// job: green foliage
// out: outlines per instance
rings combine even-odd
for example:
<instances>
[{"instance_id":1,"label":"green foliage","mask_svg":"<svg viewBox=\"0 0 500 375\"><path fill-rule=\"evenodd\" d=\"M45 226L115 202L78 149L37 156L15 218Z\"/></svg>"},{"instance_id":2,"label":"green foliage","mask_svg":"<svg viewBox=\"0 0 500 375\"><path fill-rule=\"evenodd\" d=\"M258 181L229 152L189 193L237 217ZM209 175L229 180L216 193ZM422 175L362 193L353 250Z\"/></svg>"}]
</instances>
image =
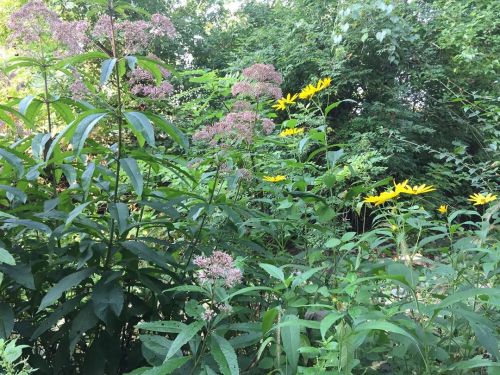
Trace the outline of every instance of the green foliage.
<instances>
[{"instance_id":1,"label":"green foliage","mask_svg":"<svg viewBox=\"0 0 500 375\"><path fill-rule=\"evenodd\" d=\"M33 55L5 59L0 68L11 84L23 80L23 91L6 87L0 109L0 370L8 374L53 373L112 374L421 374L495 374L498 370L499 239L498 166L498 68L497 3L476 1L245 1L234 14L220 1L187 1L177 5L158 1L50 3L66 19L88 19L92 24L106 11L116 20L138 20L155 12L168 13L177 29L177 38L151 45L157 56L121 53L117 47L124 30L108 41L93 40L85 53L61 58L57 43L37 45ZM239 72L255 63L274 64L283 76L284 109L271 99L255 95L243 103L230 92L236 83L250 79ZM158 100L133 91L133 74L139 72L156 87L164 81L166 68L176 91ZM228 119L228 112L254 116L246 128L225 128L205 143L202 128ZM383 189L394 196L377 206L367 202ZM87 89L85 99L71 97L70 90L78 81ZM490 199L475 206L466 197L472 193L490 194ZM432 184L436 191L414 193L412 185ZM392 182L408 179L410 183L402 193ZM4 9L0 13L0 40L4 40ZM313 94L293 97L311 84Z\"/></svg>"}]
</instances>

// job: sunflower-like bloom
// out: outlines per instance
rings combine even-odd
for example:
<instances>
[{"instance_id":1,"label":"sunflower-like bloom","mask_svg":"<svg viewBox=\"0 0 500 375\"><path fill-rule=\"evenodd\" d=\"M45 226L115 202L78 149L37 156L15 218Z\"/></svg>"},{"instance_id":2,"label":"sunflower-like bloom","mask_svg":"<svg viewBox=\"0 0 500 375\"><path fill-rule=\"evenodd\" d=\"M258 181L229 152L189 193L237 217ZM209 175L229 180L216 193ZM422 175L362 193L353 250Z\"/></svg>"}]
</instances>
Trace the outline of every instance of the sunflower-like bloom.
<instances>
[{"instance_id":1,"label":"sunflower-like bloom","mask_svg":"<svg viewBox=\"0 0 500 375\"><path fill-rule=\"evenodd\" d=\"M422 184L420 185L416 185L412 187L408 185L404 191L402 192L404 193L413 195L417 195L433 191L437 190L431 185L427 186L426 184Z\"/></svg>"},{"instance_id":2,"label":"sunflower-like bloom","mask_svg":"<svg viewBox=\"0 0 500 375\"><path fill-rule=\"evenodd\" d=\"M328 78L320 79L318 82L316 86L316 91L318 92L325 89L330 86L332 80L330 79L332 78L326 77Z\"/></svg>"},{"instance_id":3,"label":"sunflower-like bloom","mask_svg":"<svg viewBox=\"0 0 500 375\"><path fill-rule=\"evenodd\" d=\"M366 203L373 203L377 206L382 204L389 200L396 198L400 193L396 191L387 191L381 193L377 196L369 196L364 199L365 204Z\"/></svg>"},{"instance_id":4,"label":"sunflower-like bloom","mask_svg":"<svg viewBox=\"0 0 500 375\"><path fill-rule=\"evenodd\" d=\"M303 88L302 90L299 94L299 98L302 99L307 100L312 98L318 91L315 86L314 86L310 84Z\"/></svg>"},{"instance_id":5,"label":"sunflower-like bloom","mask_svg":"<svg viewBox=\"0 0 500 375\"><path fill-rule=\"evenodd\" d=\"M286 108L286 103L284 102L284 98L280 98L282 99L278 99L277 104L276 104L271 107L277 110L285 110Z\"/></svg>"},{"instance_id":6,"label":"sunflower-like bloom","mask_svg":"<svg viewBox=\"0 0 500 375\"><path fill-rule=\"evenodd\" d=\"M497 199L497 195L493 195L489 192L486 196L480 193L475 193L469 197L468 200L472 202L473 202L474 205L483 205L487 203L491 202Z\"/></svg>"},{"instance_id":7,"label":"sunflower-like bloom","mask_svg":"<svg viewBox=\"0 0 500 375\"><path fill-rule=\"evenodd\" d=\"M284 137L291 136L304 133L304 128L288 128L279 133L280 138L281 137Z\"/></svg>"},{"instance_id":8,"label":"sunflower-like bloom","mask_svg":"<svg viewBox=\"0 0 500 375\"><path fill-rule=\"evenodd\" d=\"M286 176L282 175L279 175L275 176L263 176L263 180L267 182L274 182L272 183L280 182L286 180Z\"/></svg>"},{"instance_id":9,"label":"sunflower-like bloom","mask_svg":"<svg viewBox=\"0 0 500 375\"><path fill-rule=\"evenodd\" d=\"M440 205L438 209L436 210L440 213L444 215L445 214L448 212L448 205Z\"/></svg>"},{"instance_id":10,"label":"sunflower-like bloom","mask_svg":"<svg viewBox=\"0 0 500 375\"><path fill-rule=\"evenodd\" d=\"M400 183L398 183L394 182L396 192L401 193L413 195L417 195L437 190L431 185L427 186L429 185L424 184L412 186L408 185L408 180L406 180Z\"/></svg>"},{"instance_id":11,"label":"sunflower-like bloom","mask_svg":"<svg viewBox=\"0 0 500 375\"><path fill-rule=\"evenodd\" d=\"M395 188L394 190L399 193L403 193L404 191L408 189L408 179L400 183L396 183L394 180L394 184Z\"/></svg>"},{"instance_id":12,"label":"sunflower-like bloom","mask_svg":"<svg viewBox=\"0 0 500 375\"><path fill-rule=\"evenodd\" d=\"M297 99L299 95L300 94L294 94L292 97L290 93L288 93L287 96L282 98L281 100L283 100L285 104L291 104L289 105L295 104Z\"/></svg>"},{"instance_id":13,"label":"sunflower-like bloom","mask_svg":"<svg viewBox=\"0 0 500 375\"><path fill-rule=\"evenodd\" d=\"M295 94L292 96L289 92L286 97L281 98L277 100L277 104L273 105L272 107L278 110L285 110L287 106L287 105L291 105L295 104L299 94Z\"/></svg>"}]
</instances>

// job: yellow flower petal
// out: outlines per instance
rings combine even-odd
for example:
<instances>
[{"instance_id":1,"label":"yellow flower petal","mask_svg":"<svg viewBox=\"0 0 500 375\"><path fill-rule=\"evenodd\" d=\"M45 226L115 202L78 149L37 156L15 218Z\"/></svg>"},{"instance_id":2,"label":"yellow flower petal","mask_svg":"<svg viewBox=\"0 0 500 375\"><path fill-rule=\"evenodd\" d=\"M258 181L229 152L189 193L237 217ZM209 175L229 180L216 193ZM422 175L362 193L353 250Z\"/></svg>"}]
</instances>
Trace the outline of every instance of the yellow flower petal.
<instances>
[{"instance_id":1,"label":"yellow flower petal","mask_svg":"<svg viewBox=\"0 0 500 375\"><path fill-rule=\"evenodd\" d=\"M448 205L440 205L438 209L436 210L440 213L444 215L445 214L448 212Z\"/></svg>"},{"instance_id":2,"label":"yellow flower petal","mask_svg":"<svg viewBox=\"0 0 500 375\"><path fill-rule=\"evenodd\" d=\"M288 128L290 129L286 129L279 133L280 138L281 137L285 137L300 134L304 133L304 128Z\"/></svg>"},{"instance_id":3,"label":"yellow flower petal","mask_svg":"<svg viewBox=\"0 0 500 375\"><path fill-rule=\"evenodd\" d=\"M497 195L493 195L489 192L486 196L480 193L475 193L469 197L468 200L472 202L473 202L474 205L484 205L497 199Z\"/></svg>"},{"instance_id":4,"label":"yellow flower petal","mask_svg":"<svg viewBox=\"0 0 500 375\"><path fill-rule=\"evenodd\" d=\"M263 180L267 182L274 182L272 183L279 182L285 180L286 180L286 176L282 175L278 175L276 176L263 176Z\"/></svg>"}]
</instances>

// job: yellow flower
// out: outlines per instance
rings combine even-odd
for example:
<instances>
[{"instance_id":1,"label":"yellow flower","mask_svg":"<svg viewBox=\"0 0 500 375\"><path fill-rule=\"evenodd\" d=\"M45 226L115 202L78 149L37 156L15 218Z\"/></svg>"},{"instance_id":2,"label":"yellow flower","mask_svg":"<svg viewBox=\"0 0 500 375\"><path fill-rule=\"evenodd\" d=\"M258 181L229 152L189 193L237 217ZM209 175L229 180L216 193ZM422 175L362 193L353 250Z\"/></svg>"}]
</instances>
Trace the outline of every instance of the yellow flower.
<instances>
[{"instance_id":1,"label":"yellow flower","mask_svg":"<svg viewBox=\"0 0 500 375\"><path fill-rule=\"evenodd\" d=\"M445 214L448 212L448 205L440 205L437 211L442 214L444 215Z\"/></svg>"},{"instance_id":2,"label":"yellow flower","mask_svg":"<svg viewBox=\"0 0 500 375\"><path fill-rule=\"evenodd\" d=\"M396 191L387 191L381 193L377 196L369 196L364 199L365 204L366 203L373 203L377 206L389 200L397 197L400 193Z\"/></svg>"},{"instance_id":3,"label":"yellow flower","mask_svg":"<svg viewBox=\"0 0 500 375\"><path fill-rule=\"evenodd\" d=\"M497 199L497 195L493 195L489 193L485 195L478 193L474 193L474 194L470 196L468 200L475 203L473 204L476 205L483 205Z\"/></svg>"},{"instance_id":4,"label":"yellow flower","mask_svg":"<svg viewBox=\"0 0 500 375\"><path fill-rule=\"evenodd\" d=\"M401 183L398 183L394 182L395 187L395 191L399 193L411 194L412 195L417 195L437 190L431 185L427 186L426 184L416 185L412 187L408 184L408 180L406 180Z\"/></svg>"},{"instance_id":5,"label":"yellow flower","mask_svg":"<svg viewBox=\"0 0 500 375\"><path fill-rule=\"evenodd\" d=\"M279 175L275 176L263 176L263 180L267 182L273 182L273 183L282 181L286 179L286 176L282 175Z\"/></svg>"},{"instance_id":6,"label":"yellow flower","mask_svg":"<svg viewBox=\"0 0 500 375\"><path fill-rule=\"evenodd\" d=\"M285 137L300 134L304 133L304 128L288 128L279 133L280 138L281 137Z\"/></svg>"},{"instance_id":7,"label":"yellow flower","mask_svg":"<svg viewBox=\"0 0 500 375\"><path fill-rule=\"evenodd\" d=\"M277 100L277 104L273 105L272 108L275 108L277 110L285 110L286 108L286 104L284 100L284 98Z\"/></svg>"},{"instance_id":8,"label":"yellow flower","mask_svg":"<svg viewBox=\"0 0 500 375\"><path fill-rule=\"evenodd\" d=\"M286 95L288 96L277 100L277 104L273 105L272 107L278 110L285 110L287 105L291 105L296 103L296 100L299 95L300 94L294 94L292 97L290 93Z\"/></svg>"},{"instance_id":9,"label":"yellow flower","mask_svg":"<svg viewBox=\"0 0 500 375\"><path fill-rule=\"evenodd\" d=\"M296 102L296 100L299 95L300 94L294 94L292 97L290 93L289 94L288 92L287 97L283 97L283 98L279 100L283 100L285 104L295 104Z\"/></svg>"},{"instance_id":10,"label":"yellow flower","mask_svg":"<svg viewBox=\"0 0 500 375\"><path fill-rule=\"evenodd\" d=\"M330 79L332 78L326 77L328 78L320 79L318 82L316 87L316 91L318 91L318 92L325 89L330 86L332 80Z\"/></svg>"},{"instance_id":11,"label":"yellow flower","mask_svg":"<svg viewBox=\"0 0 500 375\"><path fill-rule=\"evenodd\" d=\"M299 98L302 99L306 99L304 100L310 99L316 94L318 90L313 85L309 84L299 93Z\"/></svg>"},{"instance_id":12,"label":"yellow flower","mask_svg":"<svg viewBox=\"0 0 500 375\"><path fill-rule=\"evenodd\" d=\"M408 185L408 179L400 183L396 183L394 180L395 191L399 193L405 192L406 189L407 191Z\"/></svg>"}]
</instances>

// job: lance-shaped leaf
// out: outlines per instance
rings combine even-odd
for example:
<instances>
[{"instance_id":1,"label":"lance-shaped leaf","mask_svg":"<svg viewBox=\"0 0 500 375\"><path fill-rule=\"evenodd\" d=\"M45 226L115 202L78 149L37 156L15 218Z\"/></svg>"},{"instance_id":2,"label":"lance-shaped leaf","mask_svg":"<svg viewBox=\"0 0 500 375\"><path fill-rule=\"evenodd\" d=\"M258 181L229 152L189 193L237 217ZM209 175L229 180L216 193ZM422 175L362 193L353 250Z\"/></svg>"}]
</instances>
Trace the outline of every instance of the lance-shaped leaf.
<instances>
[{"instance_id":1,"label":"lance-shaped leaf","mask_svg":"<svg viewBox=\"0 0 500 375\"><path fill-rule=\"evenodd\" d=\"M150 113L144 114L157 126L166 133L180 146L187 152L189 148L189 142L185 134L181 131L174 125L163 117Z\"/></svg>"},{"instance_id":2,"label":"lance-shaped leaf","mask_svg":"<svg viewBox=\"0 0 500 375\"><path fill-rule=\"evenodd\" d=\"M118 224L119 235L123 234L126 230L128 225L128 221L129 213L128 206L124 203L113 203L109 205L109 211L112 217Z\"/></svg>"},{"instance_id":3,"label":"lance-shaped leaf","mask_svg":"<svg viewBox=\"0 0 500 375\"><path fill-rule=\"evenodd\" d=\"M29 95L21 100L19 103L19 112L31 121L33 121L37 114L43 103L42 101L38 99L31 95Z\"/></svg>"},{"instance_id":4,"label":"lance-shaped leaf","mask_svg":"<svg viewBox=\"0 0 500 375\"><path fill-rule=\"evenodd\" d=\"M7 196L11 201L13 197L14 198L18 201L24 203L26 203L27 199L27 197L25 193L21 190L17 188L10 186L4 185L0 185L0 190L3 190L7 192Z\"/></svg>"},{"instance_id":5,"label":"lance-shaped leaf","mask_svg":"<svg viewBox=\"0 0 500 375\"><path fill-rule=\"evenodd\" d=\"M4 248L0 247L0 263L4 263L10 265L14 265L16 264L15 260L11 254L6 250Z\"/></svg>"},{"instance_id":6,"label":"lance-shaped leaf","mask_svg":"<svg viewBox=\"0 0 500 375\"><path fill-rule=\"evenodd\" d=\"M90 114L79 122L77 126L74 134L72 138L71 142L76 153L78 155L83 147L85 142L93 128L101 119L105 117L107 113L99 112L101 113L96 113Z\"/></svg>"},{"instance_id":7,"label":"lance-shaped leaf","mask_svg":"<svg viewBox=\"0 0 500 375\"><path fill-rule=\"evenodd\" d=\"M141 197L143 192L143 177L140 171L136 160L132 158L124 158L120 160L121 165L128 176L135 191L138 196Z\"/></svg>"},{"instance_id":8,"label":"lance-shaped leaf","mask_svg":"<svg viewBox=\"0 0 500 375\"><path fill-rule=\"evenodd\" d=\"M76 218L77 216L81 214L86 207L93 202L88 202L81 204L76 207L69 213L67 218L65 222L65 228L68 228L71 224Z\"/></svg>"},{"instance_id":9,"label":"lance-shaped leaf","mask_svg":"<svg viewBox=\"0 0 500 375\"><path fill-rule=\"evenodd\" d=\"M57 135L51 143L46 155L45 158L46 161L50 160L55 148L63 137L67 137L68 140L74 132L76 127L83 121L90 116L97 115L103 116L107 114L107 112L101 109L93 109L82 113L73 121L69 124L60 132ZM95 117L91 117L91 119L95 119Z\"/></svg>"},{"instance_id":10,"label":"lance-shaped leaf","mask_svg":"<svg viewBox=\"0 0 500 375\"><path fill-rule=\"evenodd\" d=\"M205 321L195 321L189 325L184 328L178 335L172 344L166 356L165 360L172 358L181 348L184 345L192 339L205 324Z\"/></svg>"},{"instance_id":11,"label":"lance-shaped leaf","mask_svg":"<svg viewBox=\"0 0 500 375\"><path fill-rule=\"evenodd\" d=\"M42 310L56 302L62 295L65 292L74 287L78 285L84 280L90 276L94 273L94 268L88 268L76 272L64 277L58 283L48 290L47 294L43 298L41 302L37 312Z\"/></svg>"},{"instance_id":12,"label":"lance-shaped leaf","mask_svg":"<svg viewBox=\"0 0 500 375\"><path fill-rule=\"evenodd\" d=\"M155 146L155 142L154 129L151 123L147 116L142 113L138 112L125 112L124 115L129 125L131 130L136 137L141 147L144 146L144 140L151 146Z\"/></svg>"},{"instance_id":13,"label":"lance-shaped leaf","mask_svg":"<svg viewBox=\"0 0 500 375\"><path fill-rule=\"evenodd\" d=\"M219 366L220 371L224 375L236 375L240 374L239 367L236 354L231 344L224 338L213 333L211 336L211 346L210 344L211 353L213 357Z\"/></svg>"},{"instance_id":14,"label":"lance-shaped leaf","mask_svg":"<svg viewBox=\"0 0 500 375\"><path fill-rule=\"evenodd\" d=\"M114 68L117 61L117 59L115 58L104 60L101 66L100 83L101 86L105 84L108 80L112 73Z\"/></svg>"},{"instance_id":15,"label":"lance-shaped leaf","mask_svg":"<svg viewBox=\"0 0 500 375\"><path fill-rule=\"evenodd\" d=\"M17 172L17 177L20 178L23 176L24 172L24 167L22 163L22 159L18 157L12 153L2 148L0 148L0 159L4 159L13 167L14 167Z\"/></svg>"}]
</instances>

